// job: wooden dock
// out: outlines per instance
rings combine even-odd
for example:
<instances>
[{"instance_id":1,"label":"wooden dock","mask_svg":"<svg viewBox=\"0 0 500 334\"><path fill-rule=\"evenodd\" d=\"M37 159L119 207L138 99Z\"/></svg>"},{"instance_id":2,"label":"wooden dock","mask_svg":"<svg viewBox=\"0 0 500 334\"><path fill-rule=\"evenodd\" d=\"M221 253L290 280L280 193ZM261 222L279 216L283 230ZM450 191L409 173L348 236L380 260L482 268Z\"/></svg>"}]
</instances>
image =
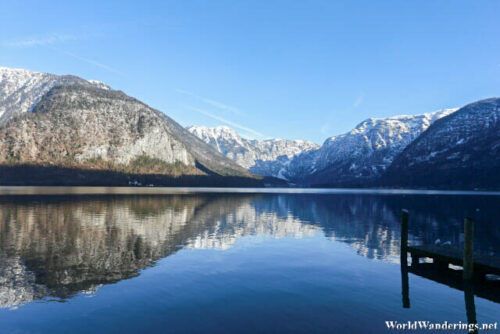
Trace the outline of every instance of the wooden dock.
<instances>
[{"instance_id":1,"label":"wooden dock","mask_svg":"<svg viewBox=\"0 0 500 334\"><path fill-rule=\"evenodd\" d=\"M474 254L474 221L470 218L464 218L464 249L435 245L408 246L409 215L407 210L403 210L401 218L401 245L400 256L402 291L402 302L403 308L410 308L409 273L420 276L451 287L463 291L468 325L477 323L474 295L496 302L500 302L500 280L486 280L486 274L500 275L500 257L497 256ZM420 263L420 258L431 258L433 263ZM457 266L461 266L464 270L456 270L449 268L450 264ZM411 256L411 266L408 266L408 252ZM473 333L477 333L476 329Z\"/></svg>"},{"instance_id":2,"label":"wooden dock","mask_svg":"<svg viewBox=\"0 0 500 334\"><path fill-rule=\"evenodd\" d=\"M463 267L464 259L464 251L457 248L435 245L423 245L419 246L408 246L407 251L411 254L412 264L418 264L419 258L432 258L435 265L436 264L441 264L446 267L450 264ZM473 254L473 270L476 275L480 275L491 274L500 275L500 257L485 255Z\"/></svg>"},{"instance_id":3,"label":"wooden dock","mask_svg":"<svg viewBox=\"0 0 500 334\"><path fill-rule=\"evenodd\" d=\"M461 266L463 268L462 272L464 280L484 279L486 274L500 275L500 257L494 255L474 254L474 220L468 217L464 219L464 244L463 249L439 245L430 245L408 246L408 211L403 209L401 220L401 264L407 266L407 254L410 253L412 266L418 265L420 258L431 258L435 267L439 267L446 270L450 264L457 266Z\"/></svg>"}]
</instances>

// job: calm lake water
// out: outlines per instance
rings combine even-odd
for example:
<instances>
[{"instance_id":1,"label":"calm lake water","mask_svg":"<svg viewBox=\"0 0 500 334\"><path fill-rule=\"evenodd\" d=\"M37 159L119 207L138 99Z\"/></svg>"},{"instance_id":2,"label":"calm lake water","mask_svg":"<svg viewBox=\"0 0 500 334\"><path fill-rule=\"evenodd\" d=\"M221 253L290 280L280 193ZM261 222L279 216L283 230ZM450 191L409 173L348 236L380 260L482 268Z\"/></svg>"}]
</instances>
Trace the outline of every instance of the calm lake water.
<instances>
[{"instance_id":1,"label":"calm lake water","mask_svg":"<svg viewBox=\"0 0 500 334\"><path fill-rule=\"evenodd\" d=\"M283 333L388 333L385 321L467 322L467 311L471 310L463 291L409 272L409 305L403 305L402 273L400 263L400 211L405 207L410 213L410 244L433 244L438 240L462 248L463 217L470 216L475 219L475 251L487 254L500 254L500 196L429 192L289 190L247 190L175 189L98 188L0 188L0 333ZM475 295L473 307L478 323L499 322L500 306L490 295Z\"/></svg>"}]
</instances>

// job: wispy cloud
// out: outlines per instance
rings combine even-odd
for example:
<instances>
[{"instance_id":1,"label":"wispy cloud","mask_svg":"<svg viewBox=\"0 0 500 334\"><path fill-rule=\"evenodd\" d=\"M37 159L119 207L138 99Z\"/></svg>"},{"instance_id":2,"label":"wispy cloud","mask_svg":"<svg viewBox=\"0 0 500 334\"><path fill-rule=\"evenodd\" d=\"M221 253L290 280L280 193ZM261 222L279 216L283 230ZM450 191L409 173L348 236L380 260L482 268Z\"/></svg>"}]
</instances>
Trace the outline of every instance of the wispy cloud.
<instances>
[{"instance_id":1,"label":"wispy cloud","mask_svg":"<svg viewBox=\"0 0 500 334\"><path fill-rule=\"evenodd\" d=\"M213 119L217 120L233 127L244 131L250 134L260 137L265 137L263 134L255 130L242 125L231 121L205 110L197 108L187 106L183 106L187 109L200 113Z\"/></svg>"},{"instance_id":2,"label":"wispy cloud","mask_svg":"<svg viewBox=\"0 0 500 334\"><path fill-rule=\"evenodd\" d=\"M46 34L13 41L5 41L0 43L3 47L18 48L45 47L76 59L98 67L110 72L123 76L124 74L118 70L110 66L89 58L83 57L74 53L55 47L55 45L70 41L83 40L89 38L89 36L93 36L93 34L77 34L79 35L71 34Z\"/></svg>"},{"instance_id":3,"label":"wispy cloud","mask_svg":"<svg viewBox=\"0 0 500 334\"><path fill-rule=\"evenodd\" d=\"M204 97L191 92L179 89L176 89L177 92L185 95L190 96L196 99L214 107L240 115L244 114L242 111L237 108L218 101L213 100L209 98Z\"/></svg>"},{"instance_id":4,"label":"wispy cloud","mask_svg":"<svg viewBox=\"0 0 500 334\"><path fill-rule=\"evenodd\" d=\"M356 108L360 106L363 102L365 97L365 94L362 92L361 92L353 103L352 106L352 108Z\"/></svg>"},{"instance_id":5,"label":"wispy cloud","mask_svg":"<svg viewBox=\"0 0 500 334\"><path fill-rule=\"evenodd\" d=\"M1 44L6 47L18 48L22 48L38 46L45 46L63 42L81 39L81 37L75 35L69 34L51 34L47 35L44 35L26 38L24 39L12 41L6 41Z\"/></svg>"},{"instance_id":6,"label":"wispy cloud","mask_svg":"<svg viewBox=\"0 0 500 334\"><path fill-rule=\"evenodd\" d=\"M84 57L78 55L67 51L52 47L49 47L52 49L71 57L76 59L93 65L101 68L108 71L119 75L124 76L124 74L118 70L112 67L94 60Z\"/></svg>"}]
</instances>

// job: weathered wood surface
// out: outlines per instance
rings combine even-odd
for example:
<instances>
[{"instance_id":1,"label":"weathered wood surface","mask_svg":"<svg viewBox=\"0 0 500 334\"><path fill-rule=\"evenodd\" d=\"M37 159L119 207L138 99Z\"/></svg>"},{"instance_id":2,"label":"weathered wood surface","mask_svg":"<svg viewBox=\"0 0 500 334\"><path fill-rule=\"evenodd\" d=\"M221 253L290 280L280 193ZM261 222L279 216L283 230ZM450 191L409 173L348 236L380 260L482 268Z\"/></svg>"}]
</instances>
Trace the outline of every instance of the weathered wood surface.
<instances>
[{"instance_id":1,"label":"weathered wood surface","mask_svg":"<svg viewBox=\"0 0 500 334\"><path fill-rule=\"evenodd\" d=\"M463 279L468 280L472 279L474 274L474 221L469 218L464 218L464 238L463 261Z\"/></svg>"}]
</instances>

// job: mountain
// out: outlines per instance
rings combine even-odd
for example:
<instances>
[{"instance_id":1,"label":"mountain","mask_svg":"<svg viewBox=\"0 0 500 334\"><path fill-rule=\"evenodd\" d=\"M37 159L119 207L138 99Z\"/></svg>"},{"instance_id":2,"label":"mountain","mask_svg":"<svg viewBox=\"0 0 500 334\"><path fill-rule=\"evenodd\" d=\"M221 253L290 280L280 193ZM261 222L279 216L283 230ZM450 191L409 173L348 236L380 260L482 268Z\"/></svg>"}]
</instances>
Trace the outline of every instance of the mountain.
<instances>
[{"instance_id":1,"label":"mountain","mask_svg":"<svg viewBox=\"0 0 500 334\"><path fill-rule=\"evenodd\" d=\"M298 184L305 185L364 186L378 179L392 163L396 156L400 153L435 121L452 113L457 109L447 109L418 115L404 115L385 118L370 118L360 123L352 130L344 134L328 138L321 147L311 142L273 139L259 141L243 139L236 131L224 126L213 128L198 126L188 127L189 131L240 165L257 174L273 176L288 180Z\"/></svg>"},{"instance_id":2,"label":"mountain","mask_svg":"<svg viewBox=\"0 0 500 334\"><path fill-rule=\"evenodd\" d=\"M85 80L75 76L69 75L58 76L53 74L29 71L24 69L15 69L4 67L0 67L0 125L4 123L10 118L27 112L31 112L43 95L56 85L77 84L88 87L93 87L105 89L110 89L110 87L98 81L92 80Z\"/></svg>"},{"instance_id":3,"label":"mountain","mask_svg":"<svg viewBox=\"0 0 500 334\"><path fill-rule=\"evenodd\" d=\"M493 98L470 104L460 109L446 109L431 113L367 119L347 133L329 138L320 146L308 141L275 139L259 140L247 140L230 128L194 126L185 129L166 115L129 96L100 82L69 75L57 75L0 67L0 184L18 184L117 185L136 184L209 186L213 185L262 186L264 182L278 184L276 179L256 176L250 173L280 178L302 186L368 187L373 186L449 188L499 188L500 160L499 98Z\"/></svg>"},{"instance_id":4,"label":"mountain","mask_svg":"<svg viewBox=\"0 0 500 334\"><path fill-rule=\"evenodd\" d=\"M457 109L446 109L439 111L417 115L404 115L385 118L370 118L360 123L352 130L344 134L328 138L321 147L316 151L297 156L290 164L287 175L290 179L303 184L314 185L319 184L341 186L362 186L378 178L391 164L396 156L400 153L435 121L454 112Z\"/></svg>"},{"instance_id":5,"label":"mountain","mask_svg":"<svg viewBox=\"0 0 500 334\"><path fill-rule=\"evenodd\" d=\"M109 184L117 185L147 183L170 185L216 185L221 184L256 185L261 184L260 180L194 136L169 117L120 91L116 91L100 83L90 82L76 77L47 75L23 70L2 70L3 78L9 79L1 82L1 101L3 122L0 126L0 182L7 184ZM21 78L20 84L14 82L17 76Z\"/></svg>"},{"instance_id":6,"label":"mountain","mask_svg":"<svg viewBox=\"0 0 500 334\"><path fill-rule=\"evenodd\" d=\"M467 105L450 115L440 119L433 124L419 137L414 141L398 156L382 178L381 183L390 186L419 187L441 187L466 189L477 188L499 189L500 185L500 98L490 98Z\"/></svg>"},{"instance_id":7,"label":"mountain","mask_svg":"<svg viewBox=\"0 0 500 334\"><path fill-rule=\"evenodd\" d=\"M234 130L225 126L221 126L212 128L201 126L190 126L187 130L241 166L256 174L281 178L286 179L283 173L294 156L301 153L319 148L319 145L312 142L301 140L268 139L266 140L251 140L243 138Z\"/></svg>"}]
</instances>

